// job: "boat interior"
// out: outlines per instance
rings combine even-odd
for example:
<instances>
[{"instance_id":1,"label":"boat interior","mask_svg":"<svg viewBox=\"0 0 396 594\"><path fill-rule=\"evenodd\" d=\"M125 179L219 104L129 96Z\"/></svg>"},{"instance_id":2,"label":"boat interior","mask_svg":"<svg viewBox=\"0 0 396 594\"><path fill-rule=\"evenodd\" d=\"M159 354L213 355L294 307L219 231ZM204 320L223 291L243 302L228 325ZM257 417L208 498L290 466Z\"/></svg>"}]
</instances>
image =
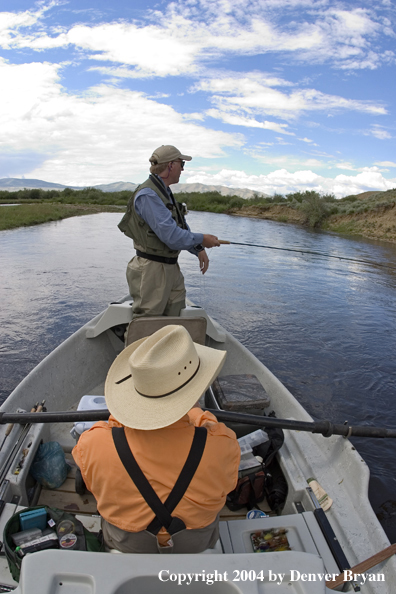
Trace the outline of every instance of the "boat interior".
<instances>
[{"instance_id":1,"label":"boat interior","mask_svg":"<svg viewBox=\"0 0 396 594\"><path fill-rule=\"evenodd\" d=\"M305 478L292 482L287 467L287 458L277 455L268 470L275 478L281 477L286 488L284 504L274 509L265 498L257 507L265 513L264 517L246 520L247 508L232 512L226 505L220 515L220 539L215 548L198 555L166 555L143 555L136 562L129 559L134 556L113 553L81 553L74 551L48 550L25 556L19 585L10 577L4 550L0 555L0 592L13 591L22 594L38 593L65 594L139 594L158 590L165 593L187 589L194 594L206 592L209 574L218 575L211 587L214 594L246 592L301 594L318 594L327 590L324 582L296 579L301 574L340 574L340 563L330 541L335 538L334 532L328 533L318 519L317 506L307 490ZM75 514L89 531L99 533L100 520L94 496L83 488L71 452L82 431L90 427L89 423L32 424L15 426L4 451L10 461L3 478L0 498L5 503L0 518L1 534L7 522L15 513L27 507L48 506ZM210 409L238 410L263 415L271 411L277 387L274 379L265 377L246 354L244 346L236 349L222 329L201 310L190 306L177 322L185 325L196 342L219 348L228 348L227 362L219 379L224 381L211 386L201 398L202 405ZM108 367L124 346L157 330L164 322L164 318L130 320L130 304L123 302L109 307L105 313L83 328L79 339L72 339L69 348L76 352L84 341L102 342L85 365L91 366L96 361L98 383L82 381L75 369L69 370L63 388L65 410L93 410L104 408L104 382ZM70 470L64 483L58 489L47 489L39 485L28 471L40 442L55 441L61 444ZM285 530L290 550L278 551L267 554L256 552L253 535L278 530ZM40 385L20 406L26 409L40 396L45 395L48 409L59 408L59 403L49 397L57 378L52 377L50 386ZM182 572L201 576L187 586L186 580L179 583L172 576ZM241 423L230 425L240 437L258 428ZM235 564L235 555L242 556L242 563ZM60 350L55 356L55 361L65 356ZM166 570L161 581L157 577L162 570ZM34 379L27 377L27 388ZM344 591L351 588L351 584L345 584ZM84 377L84 364L79 374ZM59 364L54 373L61 373ZM103 343L108 351L103 353ZM169 318L166 323L176 322Z\"/></svg>"}]
</instances>

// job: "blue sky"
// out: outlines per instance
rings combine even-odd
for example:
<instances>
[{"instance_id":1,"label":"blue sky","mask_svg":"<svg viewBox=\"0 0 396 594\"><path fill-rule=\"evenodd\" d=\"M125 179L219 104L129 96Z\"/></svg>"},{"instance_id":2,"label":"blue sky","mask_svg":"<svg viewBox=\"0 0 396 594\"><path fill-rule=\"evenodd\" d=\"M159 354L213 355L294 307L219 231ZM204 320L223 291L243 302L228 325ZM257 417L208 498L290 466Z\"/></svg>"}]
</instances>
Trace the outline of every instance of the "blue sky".
<instances>
[{"instance_id":1,"label":"blue sky","mask_svg":"<svg viewBox=\"0 0 396 594\"><path fill-rule=\"evenodd\" d=\"M34 178L71 185L93 185L123 181L139 182L146 178L151 153L160 144L173 144L193 157L180 181L248 188L272 194L312 189L339 197L368 190L384 190L396 187L395 113L396 93L396 4L390 0L340 2L332 0L179 0L173 2L86 0L2 0L0 18L0 177Z\"/></svg>"}]
</instances>

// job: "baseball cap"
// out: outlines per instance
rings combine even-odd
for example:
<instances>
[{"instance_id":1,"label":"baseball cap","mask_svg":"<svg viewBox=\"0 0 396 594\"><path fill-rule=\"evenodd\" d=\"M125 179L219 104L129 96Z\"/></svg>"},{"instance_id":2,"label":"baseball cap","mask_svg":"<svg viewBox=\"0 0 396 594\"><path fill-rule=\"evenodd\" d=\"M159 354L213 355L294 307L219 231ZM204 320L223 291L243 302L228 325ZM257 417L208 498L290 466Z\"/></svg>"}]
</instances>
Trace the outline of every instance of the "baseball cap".
<instances>
[{"instance_id":1,"label":"baseball cap","mask_svg":"<svg viewBox=\"0 0 396 594\"><path fill-rule=\"evenodd\" d=\"M152 155L149 160L152 164L156 164L167 163L178 159L186 161L191 161L193 157L182 154L175 146L169 145L162 145L154 151Z\"/></svg>"}]
</instances>

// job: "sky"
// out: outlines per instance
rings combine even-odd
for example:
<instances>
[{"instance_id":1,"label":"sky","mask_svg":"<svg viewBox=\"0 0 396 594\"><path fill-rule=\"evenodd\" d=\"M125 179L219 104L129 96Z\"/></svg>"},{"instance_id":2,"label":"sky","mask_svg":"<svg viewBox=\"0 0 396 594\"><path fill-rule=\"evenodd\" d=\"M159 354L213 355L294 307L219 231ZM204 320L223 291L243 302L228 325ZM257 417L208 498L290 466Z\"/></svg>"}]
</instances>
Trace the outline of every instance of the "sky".
<instances>
[{"instance_id":1,"label":"sky","mask_svg":"<svg viewBox=\"0 0 396 594\"><path fill-rule=\"evenodd\" d=\"M124 181L138 183L147 178L150 154L161 144L172 144L194 159L187 164L181 182L248 188L271 195L310 190L334 194L337 198L370 190L386 190L396 187L396 3L392 0L262 0L176 0L172 2L129 0L0 0L0 177L32 178L69 185L87 186Z\"/></svg>"}]
</instances>

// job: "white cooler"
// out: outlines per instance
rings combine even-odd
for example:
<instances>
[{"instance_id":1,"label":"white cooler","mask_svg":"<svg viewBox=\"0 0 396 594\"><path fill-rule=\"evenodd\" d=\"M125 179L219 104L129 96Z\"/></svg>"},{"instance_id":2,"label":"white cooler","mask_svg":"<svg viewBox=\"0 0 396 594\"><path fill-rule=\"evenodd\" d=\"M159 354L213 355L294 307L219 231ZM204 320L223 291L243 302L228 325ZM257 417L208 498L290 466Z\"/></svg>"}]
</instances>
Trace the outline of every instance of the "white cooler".
<instances>
[{"instance_id":1,"label":"white cooler","mask_svg":"<svg viewBox=\"0 0 396 594\"><path fill-rule=\"evenodd\" d=\"M104 396L88 395L84 395L81 399L78 406L77 411L100 410L108 410L106 404ZM86 421L82 422L76 422L70 432L77 442L79 438L82 433L92 427L95 422L93 421Z\"/></svg>"}]
</instances>

